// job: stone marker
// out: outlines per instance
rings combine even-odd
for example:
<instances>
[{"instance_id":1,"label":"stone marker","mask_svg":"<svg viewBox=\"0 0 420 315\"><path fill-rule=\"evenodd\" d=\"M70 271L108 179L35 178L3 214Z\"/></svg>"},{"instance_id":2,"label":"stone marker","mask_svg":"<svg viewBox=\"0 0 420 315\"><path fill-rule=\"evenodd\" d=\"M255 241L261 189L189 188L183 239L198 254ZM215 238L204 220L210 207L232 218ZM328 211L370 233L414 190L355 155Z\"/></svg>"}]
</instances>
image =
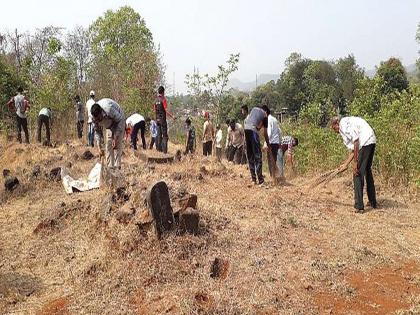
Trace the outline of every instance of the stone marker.
<instances>
[{"instance_id":1,"label":"stone marker","mask_svg":"<svg viewBox=\"0 0 420 315\"><path fill-rule=\"evenodd\" d=\"M5 189L9 191L12 191L19 186L19 180L15 177L8 177L5 179L4 186L5 184Z\"/></svg>"},{"instance_id":2,"label":"stone marker","mask_svg":"<svg viewBox=\"0 0 420 315\"><path fill-rule=\"evenodd\" d=\"M151 155L147 152L137 151L135 151L135 155L141 160L147 163L155 163L159 164L166 163L172 163L174 160L174 155L169 154L165 154L161 153L159 156Z\"/></svg>"},{"instance_id":3,"label":"stone marker","mask_svg":"<svg viewBox=\"0 0 420 315\"><path fill-rule=\"evenodd\" d=\"M61 179L61 167L57 167L55 168L54 168L50 171L49 178L52 180L56 181L60 181Z\"/></svg>"},{"instance_id":4,"label":"stone marker","mask_svg":"<svg viewBox=\"0 0 420 315\"><path fill-rule=\"evenodd\" d=\"M197 195L193 194L187 194L187 195L183 197L178 201L180 209L180 211L190 208L196 209L197 203Z\"/></svg>"},{"instance_id":5,"label":"stone marker","mask_svg":"<svg viewBox=\"0 0 420 315\"><path fill-rule=\"evenodd\" d=\"M199 211L189 207L187 209L180 211L179 216L179 227L180 231L185 233L186 232L195 235L197 235L199 230Z\"/></svg>"},{"instance_id":6,"label":"stone marker","mask_svg":"<svg viewBox=\"0 0 420 315\"><path fill-rule=\"evenodd\" d=\"M38 177L41 173L41 169L40 165L35 165L32 170L32 176L34 177Z\"/></svg>"},{"instance_id":7,"label":"stone marker","mask_svg":"<svg viewBox=\"0 0 420 315\"><path fill-rule=\"evenodd\" d=\"M86 150L82 155L82 157L81 155L82 159L86 160L90 160L94 158L94 156L90 150Z\"/></svg>"},{"instance_id":8,"label":"stone marker","mask_svg":"<svg viewBox=\"0 0 420 315\"><path fill-rule=\"evenodd\" d=\"M223 259L217 258L216 257L212 264L211 268L210 275L211 278L215 278L226 279L227 275L228 277L229 267L229 261Z\"/></svg>"},{"instance_id":9,"label":"stone marker","mask_svg":"<svg viewBox=\"0 0 420 315\"><path fill-rule=\"evenodd\" d=\"M148 189L147 197L147 201L149 209L154 219L157 237L160 238L163 233L172 229L174 224L174 218L173 211L171 206L168 188L165 182L161 181L156 183Z\"/></svg>"}]
</instances>

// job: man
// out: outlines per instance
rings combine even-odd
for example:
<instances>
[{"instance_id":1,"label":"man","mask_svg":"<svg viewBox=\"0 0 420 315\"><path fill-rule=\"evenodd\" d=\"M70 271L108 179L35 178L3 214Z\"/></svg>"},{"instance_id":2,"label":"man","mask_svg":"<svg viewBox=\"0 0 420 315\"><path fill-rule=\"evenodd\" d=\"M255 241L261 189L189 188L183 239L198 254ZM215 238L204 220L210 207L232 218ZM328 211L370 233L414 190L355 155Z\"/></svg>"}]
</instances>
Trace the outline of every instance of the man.
<instances>
[{"instance_id":1,"label":"man","mask_svg":"<svg viewBox=\"0 0 420 315\"><path fill-rule=\"evenodd\" d=\"M89 98L87 102L86 103L86 108L88 117L87 132L88 142L88 146L94 147L94 134L93 123L92 119L91 108L95 102L95 93L92 89L89 94Z\"/></svg>"},{"instance_id":2,"label":"man","mask_svg":"<svg viewBox=\"0 0 420 315\"><path fill-rule=\"evenodd\" d=\"M150 123L150 130L149 128L151 138L149 148L150 150L153 149L154 144L155 144L158 133L157 126L157 124L155 120L148 118L147 117L146 122Z\"/></svg>"},{"instance_id":3,"label":"man","mask_svg":"<svg viewBox=\"0 0 420 315\"><path fill-rule=\"evenodd\" d=\"M50 108L42 108L39 113L38 117L38 121L37 138L38 142L41 143L41 140L42 126L45 125L46 135L46 143L45 141L46 146L51 146L50 137L50 127L52 127L52 113Z\"/></svg>"},{"instance_id":4,"label":"man","mask_svg":"<svg viewBox=\"0 0 420 315\"><path fill-rule=\"evenodd\" d=\"M245 135L244 130L241 124L237 123L233 118L231 121L230 119L229 141L230 147L229 152L228 161L234 161L235 164L242 164L243 148L245 141Z\"/></svg>"},{"instance_id":5,"label":"man","mask_svg":"<svg viewBox=\"0 0 420 315\"><path fill-rule=\"evenodd\" d=\"M357 213L364 213L363 191L364 181L366 177L368 199L372 208L376 208L377 206L376 194L373 176L371 167L373 161L376 143L376 137L374 131L366 121L359 117L345 117L341 119L334 117L331 122L331 126L334 131L342 136L344 144L350 151L347 159L341 164L340 169L343 170L347 169L352 160L354 160L353 172L355 207Z\"/></svg>"},{"instance_id":6,"label":"man","mask_svg":"<svg viewBox=\"0 0 420 315\"><path fill-rule=\"evenodd\" d=\"M191 121L188 117L185 122L186 126L187 133L186 136L186 147L185 154L191 153L192 155L195 151L196 141L195 129L193 125L192 127Z\"/></svg>"},{"instance_id":7,"label":"man","mask_svg":"<svg viewBox=\"0 0 420 315\"><path fill-rule=\"evenodd\" d=\"M145 132L146 125L145 120L143 116L137 113L136 113L127 118L126 123L126 129L130 129L131 131L131 147L135 150L137 150L137 138L139 130L140 130L141 137L142 141L142 146L145 151L146 147Z\"/></svg>"},{"instance_id":8,"label":"man","mask_svg":"<svg viewBox=\"0 0 420 315\"><path fill-rule=\"evenodd\" d=\"M120 106L112 99L105 98L100 100L92 106L91 111L92 114L95 132L95 136L99 144L100 156L104 156L103 143L104 142L102 133L96 131L101 127L106 129L106 141L105 145L107 166L112 168L114 167L121 168L121 160L123 145L123 140L125 128L125 124L124 113Z\"/></svg>"},{"instance_id":9,"label":"man","mask_svg":"<svg viewBox=\"0 0 420 315\"><path fill-rule=\"evenodd\" d=\"M203 135L202 139L203 147L203 155L206 156L211 156L212 154L212 148L214 137L214 128L212 123L210 120L210 116L208 112L205 112L204 116L205 120L203 127Z\"/></svg>"},{"instance_id":10,"label":"man","mask_svg":"<svg viewBox=\"0 0 420 315\"><path fill-rule=\"evenodd\" d=\"M76 120L77 134L79 139L83 138L82 137L83 132L84 116L83 106L79 95L76 95L74 100L75 100Z\"/></svg>"},{"instance_id":11,"label":"man","mask_svg":"<svg viewBox=\"0 0 420 315\"><path fill-rule=\"evenodd\" d=\"M215 139L216 143L215 148L216 146L216 156L218 161L220 162L222 157L222 145L223 133L220 124L217 124L216 127L216 135Z\"/></svg>"},{"instance_id":12,"label":"man","mask_svg":"<svg viewBox=\"0 0 420 315\"><path fill-rule=\"evenodd\" d=\"M17 95L11 98L7 104L9 110L16 113L17 140L22 143L21 133L23 128L25 136L25 143L29 144L29 134L27 124L27 112L30 106L29 102L23 94L23 90L21 86L17 90Z\"/></svg>"},{"instance_id":13,"label":"man","mask_svg":"<svg viewBox=\"0 0 420 315\"><path fill-rule=\"evenodd\" d=\"M259 135L259 131L262 127L265 141L268 147L269 141L267 132L268 124L268 115L269 111L268 107L264 105L260 108L258 107L254 107L249 114L246 119L245 126L245 138L249 168L251 175L252 181L256 184L258 179L258 184L263 185L264 183L264 178L262 172L262 155L260 145ZM266 154L271 154L270 149Z\"/></svg>"},{"instance_id":14,"label":"man","mask_svg":"<svg viewBox=\"0 0 420 315\"><path fill-rule=\"evenodd\" d=\"M171 118L175 120L175 118L167 109L167 101L164 95L164 87L160 86L158 89L158 93L157 100L154 106L155 115L156 115L157 130L158 132L156 140L156 144L157 150L167 154L168 135L167 120L167 115L171 117Z\"/></svg>"},{"instance_id":15,"label":"man","mask_svg":"<svg viewBox=\"0 0 420 315\"><path fill-rule=\"evenodd\" d=\"M246 121L248 117L249 113L248 107L247 105L243 105L242 107L241 105L241 113L244 118L244 126L246 123Z\"/></svg>"},{"instance_id":16,"label":"man","mask_svg":"<svg viewBox=\"0 0 420 315\"><path fill-rule=\"evenodd\" d=\"M230 119L228 119L225 121L226 127L227 125L227 130L225 146L225 155L227 159L229 159L232 148L229 138L230 132L231 131L230 124Z\"/></svg>"},{"instance_id":17,"label":"man","mask_svg":"<svg viewBox=\"0 0 420 315\"><path fill-rule=\"evenodd\" d=\"M281 138L281 144L280 149L278 152L277 161L277 165L280 171L281 177L284 178L284 157L287 152L288 162L291 166L293 171L295 171L294 150L294 149L298 144L299 142L297 138L289 136L285 136Z\"/></svg>"},{"instance_id":18,"label":"man","mask_svg":"<svg viewBox=\"0 0 420 315\"><path fill-rule=\"evenodd\" d=\"M271 115L271 112L269 112L268 117L268 125L267 132L269 139L269 149L271 150L274 161L277 161L278 152L280 147L281 134L278 121L275 117Z\"/></svg>"}]
</instances>

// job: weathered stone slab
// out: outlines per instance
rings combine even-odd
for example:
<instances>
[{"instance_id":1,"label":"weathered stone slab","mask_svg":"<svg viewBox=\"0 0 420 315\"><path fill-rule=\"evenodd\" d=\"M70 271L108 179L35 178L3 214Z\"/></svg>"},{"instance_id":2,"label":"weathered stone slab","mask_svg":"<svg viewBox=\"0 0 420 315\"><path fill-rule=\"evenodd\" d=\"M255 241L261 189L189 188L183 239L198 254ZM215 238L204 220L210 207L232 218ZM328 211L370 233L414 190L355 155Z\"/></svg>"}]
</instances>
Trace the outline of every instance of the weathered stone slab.
<instances>
[{"instance_id":1,"label":"weathered stone slab","mask_svg":"<svg viewBox=\"0 0 420 315\"><path fill-rule=\"evenodd\" d=\"M192 208L188 208L179 212L179 230L184 233L189 233L195 235L197 235L199 230L199 211Z\"/></svg>"},{"instance_id":2,"label":"weathered stone slab","mask_svg":"<svg viewBox=\"0 0 420 315\"><path fill-rule=\"evenodd\" d=\"M153 155L144 151L140 151L142 152L136 152L136 156L141 160L147 163L155 163L159 164L168 163L172 163L174 160L174 156L170 154L165 154L161 153L158 155Z\"/></svg>"},{"instance_id":3,"label":"weathered stone slab","mask_svg":"<svg viewBox=\"0 0 420 315\"><path fill-rule=\"evenodd\" d=\"M173 210L171 206L168 188L165 182L161 181L151 186L148 191L147 196L147 200L148 206L154 220L156 231L157 237L160 238L162 234L172 229L174 225L174 219Z\"/></svg>"}]
</instances>

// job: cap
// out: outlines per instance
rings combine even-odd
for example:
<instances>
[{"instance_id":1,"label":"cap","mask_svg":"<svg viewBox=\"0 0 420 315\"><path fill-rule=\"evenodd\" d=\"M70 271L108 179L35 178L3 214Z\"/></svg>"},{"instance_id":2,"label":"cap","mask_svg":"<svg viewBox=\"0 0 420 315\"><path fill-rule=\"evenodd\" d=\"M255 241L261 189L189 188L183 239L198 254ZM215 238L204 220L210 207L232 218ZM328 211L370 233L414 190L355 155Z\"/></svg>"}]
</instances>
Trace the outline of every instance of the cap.
<instances>
[{"instance_id":1,"label":"cap","mask_svg":"<svg viewBox=\"0 0 420 315\"><path fill-rule=\"evenodd\" d=\"M89 96L95 96L95 91L91 90L89 94L91 95Z\"/></svg>"}]
</instances>

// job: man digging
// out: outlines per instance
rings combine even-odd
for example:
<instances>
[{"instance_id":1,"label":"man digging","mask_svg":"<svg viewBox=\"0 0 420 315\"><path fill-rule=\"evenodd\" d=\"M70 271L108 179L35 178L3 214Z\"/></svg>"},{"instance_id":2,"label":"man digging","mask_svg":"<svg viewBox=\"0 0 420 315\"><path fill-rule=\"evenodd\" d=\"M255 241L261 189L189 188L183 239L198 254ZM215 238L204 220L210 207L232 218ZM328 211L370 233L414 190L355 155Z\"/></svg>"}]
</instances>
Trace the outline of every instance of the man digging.
<instances>
[{"instance_id":1,"label":"man digging","mask_svg":"<svg viewBox=\"0 0 420 315\"><path fill-rule=\"evenodd\" d=\"M375 150L376 142L376 138L373 130L365 120L359 117L348 117L340 118L336 117L331 120L331 126L334 131L342 136L344 144L350 151L347 159L342 164L339 169L343 170L347 169L352 160L354 159L353 174L355 202L354 207L357 213L364 213L363 191L364 181L366 179L368 200L372 208L377 208L376 192L371 168Z\"/></svg>"}]
</instances>

